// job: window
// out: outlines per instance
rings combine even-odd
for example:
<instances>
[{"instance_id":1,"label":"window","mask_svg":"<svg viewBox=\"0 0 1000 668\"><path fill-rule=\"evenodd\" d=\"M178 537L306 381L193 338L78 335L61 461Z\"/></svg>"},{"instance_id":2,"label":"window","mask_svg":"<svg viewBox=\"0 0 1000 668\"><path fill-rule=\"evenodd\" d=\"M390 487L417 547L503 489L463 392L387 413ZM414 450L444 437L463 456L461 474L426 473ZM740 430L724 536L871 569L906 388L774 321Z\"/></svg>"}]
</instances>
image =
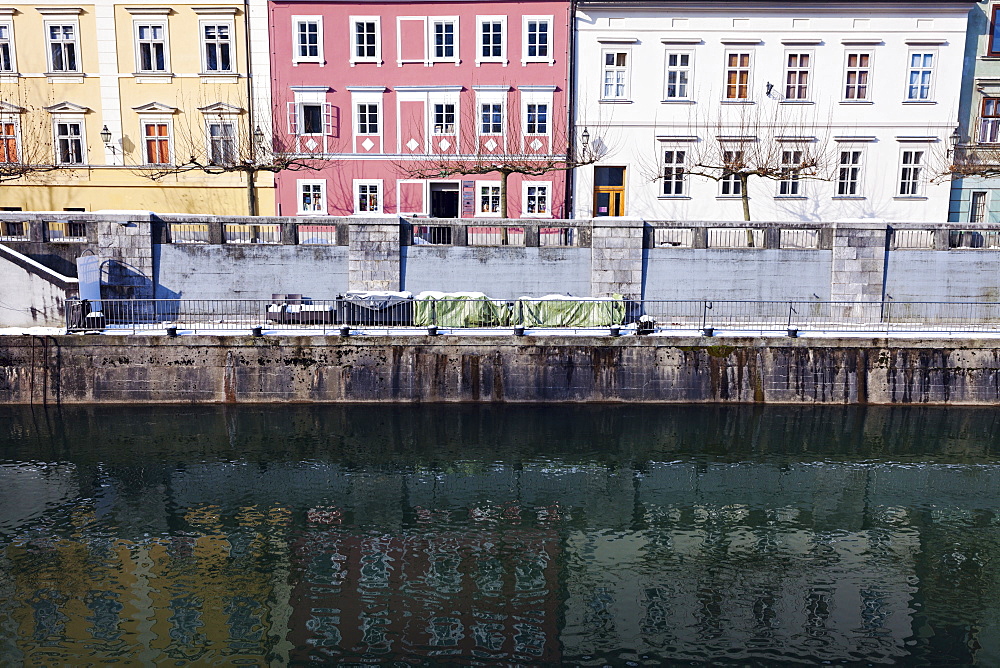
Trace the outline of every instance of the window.
<instances>
[{"instance_id":1,"label":"window","mask_svg":"<svg viewBox=\"0 0 1000 668\"><path fill-rule=\"evenodd\" d=\"M914 52L909 54L908 78L906 99L910 101L923 101L932 99L932 82L934 54L925 52Z\"/></svg>"},{"instance_id":2,"label":"window","mask_svg":"<svg viewBox=\"0 0 1000 668\"><path fill-rule=\"evenodd\" d=\"M506 24L506 17L478 17L479 28L479 45L477 55L477 62L506 62L506 46L505 42Z\"/></svg>"},{"instance_id":3,"label":"window","mask_svg":"<svg viewBox=\"0 0 1000 668\"><path fill-rule=\"evenodd\" d=\"M986 222L986 206L988 193L985 191L975 191L971 193L969 219L969 223L982 223Z\"/></svg>"},{"instance_id":4,"label":"window","mask_svg":"<svg viewBox=\"0 0 1000 668\"><path fill-rule=\"evenodd\" d=\"M305 135L316 135L323 134L323 104L309 104L305 103L300 105L300 117L301 121L300 130L300 134Z\"/></svg>"},{"instance_id":5,"label":"window","mask_svg":"<svg viewBox=\"0 0 1000 668\"><path fill-rule=\"evenodd\" d=\"M799 150L783 150L781 153L781 168L778 183L778 196L792 197L801 195L801 191L800 170L803 163L803 151Z\"/></svg>"},{"instance_id":6,"label":"window","mask_svg":"<svg viewBox=\"0 0 1000 668\"><path fill-rule=\"evenodd\" d=\"M380 62L379 20L374 17L353 17L353 42L354 46L352 62Z\"/></svg>"},{"instance_id":7,"label":"window","mask_svg":"<svg viewBox=\"0 0 1000 668\"><path fill-rule=\"evenodd\" d=\"M164 24L136 24L137 66L139 72L167 72L166 55L166 30Z\"/></svg>"},{"instance_id":8,"label":"window","mask_svg":"<svg viewBox=\"0 0 1000 668\"><path fill-rule=\"evenodd\" d=\"M325 97L328 90L326 87L300 87L292 86L296 101L288 103L287 113L289 134L300 136L327 136L333 134L333 109L330 103L325 102ZM310 142L296 142L298 151L303 151L307 149L323 151L327 150L326 139L318 144L314 141Z\"/></svg>"},{"instance_id":9,"label":"window","mask_svg":"<svg viewBox=\"0 0 1000 668\"><path fill-rule=\"evenodd\" d=\"M627 99L629 94L628 87L628 71L629 53L620 51L604 51L604 55L602 99L606 100Z\"/></svg>"},{"instance_id":10,"label":"window","mask_svg":"<svg viewBox=\"0 0 1000 668\"><path fill-rule=\"evenodd\" d=\"M841 150L839 156L836 196L841 197L850 197L859 196L861 192L860 185L862 151L858 150Z\"/></svg>"},{"instance_id":11,"label":"window","mask_svg":"<svg viewBox=\"0 0 1000 668\"><path fill-rule=\"evenodd\" d=\"M554 17L526 16L523 19L523 42L522 63L533 62L545 62L550 63L554 62L551 51L551 31Z\"/></svg>"},{"instance_id":12,"label":"window","mask_svg":"<svg viewBox=\"0 0 1000 668\"><path fill-rule=\"evenodd\" d=\"M450 103L434 104L434 121L433 134L455 134L455 104Z\"/></svg>"},{"instance_id":13,"label":"window","mask_svg":"<svg viewBox=\"0 0 1000 668\"><path fill-rule=\"evenodd\" d=\"M80 71L78 58L77 29L76 24L47 24L47 32L49 51L49 61L50 71L54 73L75 73Z\"/></svg>"},{"instance_id":14,"label":"window","mask_svg":"<svg viewBox=\"0 0 1000 668\"><path fill-rule=\"evenodd\" d=\"M8 23L0 23L0 73L11 73L15 71L14 43L12 37L12 24Z\"/></svg>"},{"instance_id":15,"label":"window","mask_svg":"<svg viewBox=\"0 0 1000 668\"><path fill-rule=\"evenodd\" d=\"M210 24L202 24L202 42L205 71L207 73L227 73L233 71L231 56L232 43L231 39L232 25L227 23L214 23Z\"/></svg>"},{"instance_id":16,"label":"window","mask_svg":"<svg viewBox=\"0 0 1000 668\"><path fill-rule=\"evenodd\" d=\"M148 122L143 124L143 130L146 164L154 165L167 164L171 163L170 154L170 137L168 124L160 122Z\"/></svg>"},{"instance_id":17,"label":"window","mask_svg":"<svg viewBox=\"0 0 1000 668\"><path fill-rule=\"evenodd\" d=\"M991 17L991 27L987 51L987 55L994 56L1000 56L1000 25L998 25L998 12L1000 12L1000 5L993 5Z\"/></svg>"},{"instance_id":18,"label":"window","mask_svg":"<svg viewBox=\"0 0 1000 668\"><path fill-rule=\"evenodd\" d=\"M294 46L293 63L312 62L323 63L322 38L322 17L316 16L293 17Z\"/></svg>"},{"instance_id":19,"label":"window","mask_svg":"<svg viewBox=\"0 0 1000 668\"><path fill-rule=\"evenodd\" d=\"M902 153L898 196L919 196L921 193L921 181L924 151L918 150L904 150Z\"/></svg>"},{"instance_id":20,"label":"window","mask_svg":"<svg viewBox=\"0 0 1000 668\"><path fill-rule=\"evenodd\" d=\"M18 131L18 124L16 120L11 118L0 118L0 164L14 164L19 162Z\"/></svg>"},{"instance_id":21,"label":"window","mask_svg":"<svg viewBox=\"0 0 1000 668\"><path fill-rule=\"evenodd\" d=\"M432 54L433 60L443 60L450 61L457 60L457 21L453 20L434 20L432 26L433 41L432 44Z\"/></svg>"},{"instance_id":22,"label":"window","mask_svg":"<svg viewBox=\"0 0 1000 668\"><path fill-rule=\"evenodd\" d=\"M530 135L535 134L547 134L548 130L547 120L548 104L526 104L526 122L525 133Z\"/></svg>"},{"instance_id":23,"label":"window","mask_svg":"<svg viewBox=\"0 0 1000 668\"><path fill-rule=\"evenodd\" d=\"M868 90L872 57L870 53L862 52L858 53L848 53L846 58L845 81L845 90L844 99L850 101L861 101L869 99Z\"/></svg>"},{"instance_id":24,"label":"window","mask_svg":"<svg viewBox=\"0 0 1000 668\"><path fill-rule=\"evenodd\" d=\"M59 165L82 165L85 161L83 134L83 121L57 121L55 125L56 133L56 160Z\"/></svg>"},{"instance_id":25,"label":"window","mask_svg":"<svg viewBox=\"0 0 1000 668\"><path fill-rule=\"evenodd\" d=\"M723 151L723 163L728 167L723 172L720 182L720 195L724 197L730 196L737 197L742 195L742 183L739 177L738 173L744 169L743 155L743 151Z\"/></svg>"},{"instance_id":26,"label":"window","mask_svg":"<svg viewBox=\"0 0 1000 668\"><path fill-rule=\"evenodd\" d=\"M481 182L477 184L478 186L479 204L478 211L479 215L494 215L499 216L501 211L501 187L499 183L489 182L485 183Z\"/></svg>"},{"instance_id":27,"label":"window","mask_svg":"<svg viewBox=\"0 0 1000 668\"><path fill-rule=\"evenodd\" d=\"M380 194L381 188L381 181L355 181L356 205L356 213L367 213L369 214L382 212L382 206Z\"/></svg>"},{"instance_id":28,"label":"window","mask_svg":"<svg viewBox=\"0 0 1000 668\"><path fill-rule=\"evenodd\" d=\"M503 130L503 105L499 103L486 103L480 105L481 122L480 129L482 135L491 135L502 134Z\"/></svg>"},{"instance_id":29,"label":"window","mask_svg":"<svg viewBox=\"0 0 1000 668\"><path fill-rule=\"evenodd\" d=\"M523 199L524 215L536 217L550 217L550 183L523 182Z\"/></svg>"},{"instance_id":30,"label":"window","mask_svg":"<svg viewBox=\"0 0 1000 668\"><path fill-rule=\"evenodd\" d=\"M686 175L685 167L686 151L682 150L665 150L664 156L663 196L681 196L686 195L685 175Z\"/></svg>"},{"instance_id":31,"label":"window","mask_svg":"<svg viewBox=\"0 0 1000 668\"><path fill-rule=\"evenodd\" d=\"M379 121L378 104L357 104L357 135L379 135Z\"/></svg>"},{"instance_id":32,"label":"window","mask_svg":"<svg viewBox=\"0 0 1000 668\"><path fill-rule=\"evenodd\" d=\"M788 53L786 57L785 96L786 100L809 100L809 84L812 62L811 53Z\"/></svg>"},{"instance_id":33,"label":"window","mask_svg":"<svg viewBox=\"0 0 1000 668\"><path fill-rule=\"evenodd\" d=\"M299 214L326 214L325 180L298 180L299 192Z\"/></svg>"},{"instance_id":34,"label":"window","mask_svg":"<svg viewBox=\"0 0 1000 668\"><path fill-rule=\"evenodd\" d=\"M689 87L691 83L691 69L692 54L667 52L666 57L665 80L665 88L664 99L670 100L683 99L689 99Z\"/></svg>"},{"instance_id":35,"label":"window","mask_svg":"<svg viewBox=\"0 0 1000 668\"><path fill-rule=\"evenodd\" d=\"M978 139L979 143L1000 143L1000 98L984 98L982 106L982 110L979 127Z\"/></svg>"},{"instance_id":36,"label":"window","mask_svg":"<svg viewBox=\"0 0 1000 668\"><path fill-rule=\"evenodd\" d=\"M751 62L751 53L726 53L726 73L725 100L749 100L749 86Z\"/></svg>"},{"instance_id":37,"label":"window","mask_svg":"<svg viewBox=\"0 0 1000 668\"><path fill-rule=\"evenodd\" d=\"M226 166L234 164L236 158L235 131L234 124L230 122L218 121L208 123L209 156L210 164Z\"/></svg>"}]
</instances>

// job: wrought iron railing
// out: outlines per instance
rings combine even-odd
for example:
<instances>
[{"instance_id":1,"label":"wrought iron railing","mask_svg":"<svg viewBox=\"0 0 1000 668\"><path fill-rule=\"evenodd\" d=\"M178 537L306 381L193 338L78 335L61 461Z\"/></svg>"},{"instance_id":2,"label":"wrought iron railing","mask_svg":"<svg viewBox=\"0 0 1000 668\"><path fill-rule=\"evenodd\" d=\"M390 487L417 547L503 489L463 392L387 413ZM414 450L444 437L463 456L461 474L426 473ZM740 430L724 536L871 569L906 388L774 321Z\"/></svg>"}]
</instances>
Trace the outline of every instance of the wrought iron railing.
<instances>
[{"instance_id":1,"label":"wrought iron railing","mask_svg":"<svg viewBox=\"0 0 1000 668\"><path fill-rule=\"evenodd\" d=\"M345 295L334 299L209 300L189 299L138 299L66 300L67 332L101 329L131 332L172 329L181 332L248 331L258 327L262 332L304 330L326 333L344 328L358 331L434 327L444 330L499 329L514 328L592 331L616 326L620 331L661 332L691 332L710 335L729 332L734 334L865 333L879 334L1000 332L1000 302L908 302L904 301L862 302L696 300L556 299L531 299L497 300L478 297L413 299L400 298L371 302Z\"/></svg>"}]
</instances>

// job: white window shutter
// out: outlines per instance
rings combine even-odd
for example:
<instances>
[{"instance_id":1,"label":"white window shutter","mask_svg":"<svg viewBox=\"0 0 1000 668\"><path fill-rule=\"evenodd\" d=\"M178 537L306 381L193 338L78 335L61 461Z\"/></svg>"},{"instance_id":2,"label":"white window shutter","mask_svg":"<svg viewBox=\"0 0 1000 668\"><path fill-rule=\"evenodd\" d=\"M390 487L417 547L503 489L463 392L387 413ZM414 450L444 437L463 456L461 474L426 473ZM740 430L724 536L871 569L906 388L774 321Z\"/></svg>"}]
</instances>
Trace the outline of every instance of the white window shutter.
<instances>
[{"instance_id":1,"label":"white window shutter","mask_svg":"<svg viewBox=\"0 0 1000 668\"><path fill-rule=\"evenodd\" d=\"M297 104L293 102L288 102L287 105L288 133L294 135L298 135L298 123Z\"/></svg>"},{"instance_id":2,"label":"white window shutter","mask_svg":"<svg viewBox=\"0 0 1000 668\"><path fill-rule=\"evenodd\" d=\"M331 103L323 103L323 131L325 135L329 136L333 135L333 109Z\"/></svg>"}]
</instances>

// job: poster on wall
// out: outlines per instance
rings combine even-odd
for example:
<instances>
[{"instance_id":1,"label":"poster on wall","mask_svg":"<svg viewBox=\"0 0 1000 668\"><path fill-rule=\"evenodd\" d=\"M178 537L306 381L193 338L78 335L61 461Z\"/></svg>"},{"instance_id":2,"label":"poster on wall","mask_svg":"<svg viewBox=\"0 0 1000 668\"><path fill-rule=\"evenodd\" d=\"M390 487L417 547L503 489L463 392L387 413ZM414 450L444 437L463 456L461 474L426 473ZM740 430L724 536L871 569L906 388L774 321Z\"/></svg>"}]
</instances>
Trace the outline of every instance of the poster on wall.
<instances>
[{"instance_id":1,"label":"poster on wall","mask_svg":"<svg viewBox=\"0 0 1000 668\"><path fill-rule=\"evenodd\" d=\"M475 181L462 181L462 213L463 217L471 217L475 215Z\"/></svg>"}]
</instances>

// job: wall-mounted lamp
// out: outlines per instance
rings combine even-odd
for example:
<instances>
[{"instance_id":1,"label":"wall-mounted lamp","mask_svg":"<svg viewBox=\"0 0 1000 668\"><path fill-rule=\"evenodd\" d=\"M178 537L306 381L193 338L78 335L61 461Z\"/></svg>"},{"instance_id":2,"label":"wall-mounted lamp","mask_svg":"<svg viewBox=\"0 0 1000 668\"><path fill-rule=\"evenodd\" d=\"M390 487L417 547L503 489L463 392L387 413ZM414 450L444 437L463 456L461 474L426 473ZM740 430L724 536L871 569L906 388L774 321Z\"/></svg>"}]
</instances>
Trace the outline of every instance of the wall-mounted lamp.
<instances>
[{"instance_id":1,"label":"wall-mounted lamp","mask_svg":"<svg viewBox=\"0 0 1000 668\"><path fill-rule=\"evenodd\" d=\"M582 146L585 151L590 141L590 135L589 130L585 127L582 133L581 138Z\"/></svg>"},{"instance_id":2,"label":"wall-mounted lamp","mask_svg":"<svg viewBox=\"0 0 1000 668\"><path fill-rule=\"evenodd\" d=\"M116 148L111 142L112 138L112 134L107 125L105 124L100 132L100 136L102 140L105 145L113 154L117 152Z\"/></svg>"},{"instance_id":3,"label":"wall-mounted lamp","mask_svg":"<svg viewBox=\"0 0 1000 668\"><path fill-rule=\"evenodd\" d=\"M949 138L951 149L954 151L961 142L962 136L958 128L955 128L951 134Z\"/></svg>"},{"instance_id":4,"label":"wall-mounted lamp","mask_svg":"<svg viewBox=\"0 0 1000 668\"><path fill-rule=\"evenodd\" d=\"M253 138L255 145L260 146L263 144L264 138L264 134L259 126L256 126L253 132Z\"/></svg>"}]
</instances>

